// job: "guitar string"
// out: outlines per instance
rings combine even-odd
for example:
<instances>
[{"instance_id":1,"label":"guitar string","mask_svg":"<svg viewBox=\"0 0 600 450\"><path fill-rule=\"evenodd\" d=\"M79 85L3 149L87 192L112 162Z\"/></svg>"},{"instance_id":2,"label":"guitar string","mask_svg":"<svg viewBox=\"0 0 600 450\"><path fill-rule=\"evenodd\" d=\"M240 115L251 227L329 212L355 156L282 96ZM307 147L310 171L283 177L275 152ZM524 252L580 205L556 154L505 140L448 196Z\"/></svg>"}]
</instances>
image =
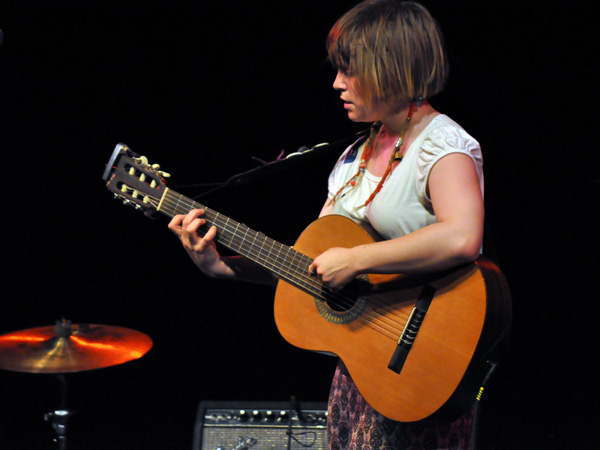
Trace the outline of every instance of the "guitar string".
<instances>
[{"instance_id":1,"label":"guitar string","mask_svg":"<svg viewBox=\"0 0 600 450\"><path fill-rule=\"evenodd\" d=\"M243 243L247 240L245 236L250 232L254 235L254 243L259 236L263 241L262 248L267 241L270 245L267 255L273 269L278 269L280 273L285 274L301 288L310 292L317 297L323 297L323 284L313 278L306 275L308 266L311 262L306 262L304 271L293 273L288 270L281 270L295 266L289 264L288 258L282 255L282 251L296 255L310 260L304 255L267 237L263 234L257 232L242 224L225 217L225 223L221 218L221 214L210 209L196 202L191 201L180 194L176 194L182 197L177 199L175 206L172 206L174 199L165 198L163 202L164 207L171 205L172 210L176 211L179 205L189 208L185 212L197 207L205 208L205 215L208 220L221 227L222 232L229 233L229 246L233 250L244 253L256 262L266 265L265 258L261 257L260 252L252 253L249 249L245 249ZM400 331L395 327L398 323L403 330L407 321L402 322L394 321L395 316L403 315L407 319L410 313L400 310L401 315L395 310L388 308L389 317L375 311L363 315L367 317L370 316L371 321L361 318L362 323L375 325L381 330L390 333L392 339L398 339ZM329 298L324 300L333 305L348 309L354 304L354 300L342 299L346 302L335 305L335 295L325 290ZM240 229L246 233L241 240L242 244L234 243L234 238L239 239ZM379 306L382 311L386 311L386 307L373 300L371 304ZM274 247L273 243L279 245L276 257L272 255ZM224 245L228 245L222 236L219 241ZM280 264L281 257L287 264ZM235 226L231 228L229 222L233 222ZM249 248L256 247L248 242ZM310 281L302 283L302 279ZM376 321L380 323L371 322Z\"/></svg>"},{"instance_id":2,"label":"guitar string","mask_svg":"<svg viewBox=\"0 0 600 450\"><path fill-rule=\"evenodd\" d=\"M258 233L242 224L236 223L230 224L231 219L227 218L221 219L220 214L199 204L195 206L204 208L207 220L220 227L222 233L220 239L220 243L231 248L239 253L243 253L247 255L257 262L263 262L263 264L275 271L288 277L295 278L295 282L306 288L311 288L316 291L320 291L324 286L312 277L301 276L297 273L290 272L290 268L294 268L295 264L290 264L290 255L291 253L293 263L299 257L305 256L289 247L283 245L275 241L268 238L263 233ZM307 256L303 265L305 269L302 273L303 276L307 271L310 261ZM260 250L253 253L252 249L258 247L257 240L260 244ZM247 237L250 232L254 237L251 242ZM344 307L348 307L352 305L350 303L337 305ZM308 280L309 284L300 282L300 279ZM244 232L244 237L238 237ZM266 256L262 256L263 252Z\"/></svg>"},{"instance_id":3,"label":"guitar string","mask_svg":"<svg viewBox=\"0 0 600 450\"><path fill-rule=\"evenodd\" d=\"M251 249L256 247L257 236L263 240L261 248L264 249L265 243L270 241L270 247L266 252L271 255L270 259L279 262L282 248L288 253L288 257L282 256L286 264L281 265L273 264L270 265L280 269L289 267L293 268L298 267L300 271L295 277L307 280L315 287L315 278L306 275L308 267L312 261L309 257L305 255L266 237L264 234L256 232L245 225L237 223L234 231L228 230L231 219L227 218L224 226L219 213L203 206L197 203L197 206L203 207L206 211L207 219L221 225L223 230L231 234L229 242L233 250L242 251L251 256L255 256L257 262L269 260L269 257L265 258L261 258L260 251L254 255L252 255ZM272 257L273 251L273 244L277 244L281 246L276 257ZM251 242L246 238L249 233L253 233L254 237ZM354 302L337 305L344 307L350 307ZM244 237L239 239L240 231L244 231ZM319 290L324 286L320 283L316 286ZM294 264L297 260L298 256L303 264L298 263ZM223 237L221 237L221 243L227 245ZM289 262L289 253L292 253L292 260ZM233 238L236 238L240 243L235 242ZM287 271L288 275L294 275ZM387 311L394 311L390 309Z\"/></svg>"},{"instance_id":4,"label":"guitar string","mask_svg":"<svg viewBox=\"0 0 600 450\"><path fill-rule=\"evenodd\" d=\"M390 338L395 340L399 337L398 333L400 332L395 326L393 318L381 314L374 311L374 313L366 314L359 316L359 320L365 324L377 329L382 332L389 335ZM164 207L169 206L166 204L171 204L172 211L176 211L178 206L181 204L187 206L190 211L195 204L198 207L202 207L205 205L201 205L194 202L185 201L182 203L182 198L185 200L190 200L178 194L181 198L177 199L175 206L172 206L173 200L167 198L163 201ZM314 288L314 280L312 277L308 280L313 284L313 295L319 297L323 297L323 285L319 281L318 288L319 288L315 293ZM269 240L265 235L255 232L244 225L237 223L236 231L241 227L245 228L247 234L250 230L257 236L262 236L263 240ZM207 216L209 216L216 214L214 221L224 223L219 219L220 214L207 208L203 208L207 210ZM223 226L223 231L231 233L233 232L228 229L228 222L232 220L226 217L227 221ZM239 249L244 250L241 245L233 246L233 240L230 238L230 245L233 250ZM278 268L276 264L270 264L274 267L280 269L280 273L284 273L286 271L281 271L282 267L290 267L290 264L280 265ZM255 258L255 261L260 263L260 253L253 255L247 251L250 256ZM348 309L352 306L353 302L352 303L346 302L346 304L339 304L336 306L344 307ZM306 278L305 273L302 273L303 277L298 277L296 274L296 283L302 288L302 283L298 281L298 278ZM270 253L274 243L280 245L280 253L283 246L275 241L271 240L271 248L268 253ZM391 311L392 316L398 316L398 311ZM330 300L327 303L336 305L331 299L331 293L329 293ZM372 321L365 320L365 316L371 316ZM298 255L308 258L300 253L293 251ZM304 282L304 289L311 291L308 288ZM293 275L288 273L288 277L293 279ZM377 306L377 302L372 301L371 304ZM406 322L405 322L400 325L404 329ZM286 247L284 248L289 251L294 249ZM234 238L236 234L234 231L232 235ZM308 268L308 262L304 267ZM408 318L408 312L404 315ZM210 220L210 217L206 218ZM228 245L225 242L224 245ZM264 241L263 246L264 248Z\"/></svg>"},{"instance_id":5,"label":"guitar string","mask_svg":"<svg viewBox=\"0 0 600 450\"><path fill-rule=\"evenodd\" d=\"M244 251L243 245L246 237L241 239L241 244L234 245L234 239L239 240L237 232L241 226L246 231L245 236L251 231L256 237L261 236L263 241L261 248L264 249L265 242L270 242L271 244L267 254L267 258L261 258L260 251L254 254L250 251L246 249L246 254L257 263L266 265L265 261L269 261L269 255L272 269L278 269L280 274L287 275L288 279L299 288L309 292L327 302L331 305L338 306L342 308L350 309L354 304L354 299L347 297L342 297L338 294L333 294L319 281L315 283L314 277L307 278L306 272L311 259L304 265L305 269L303 272L292 273L288 270L282 270L296 267L289 264L288 260L290 251L294 255L303 255L291 248L283 245L275 241L268 238L263 234L258 233L244 225L226 218L226 223L221 222L221 230L225 233L230 233L229 245L232 250ZM367 325L375 325L381 330L392 334L391 338L396 340L399 330L395 328L394 322L399 323L402 330L406 326L406 322L399 322L394 320L391 316L401 316L403 311L398 312L388 308L389 316L385 316L379 313L373 307L373 312L364 314L358 318ZM189 212L196 204L196 207L203 207L207 212L207 220L213 213L211 210L173 191L167 190L163 195L163 203L173 203L167 194L178 194L177 202L171 207L173 216L180 204L188 208L181 212ZM160 199L151 197L150 194L146 197L150 202L158 210L160 203ZM288 259L283 255L285 265L280 262L280 256L282 248L288 253ZM273 244L279 245L278 252L274 261L271 253L274 248ZM386 311L385 307L372 299L370 303L375 306L379 306L381 310ZM229 220L237 224L236 228L232 231L228 229ZM217 212L213 212L216 216L212 223L218 224L221 215ZM140 194L133 189L129 188L134 192L134 197ZM366 315L371 317L372 321L365 320ZM409 313L404 313L406 319L409 317ZM227 246L223 239L219 239L223 244ZM384 328L392 326L392 331ZM308 280L309 284L302 282L302 280ZM340 299L345 303L338 303Z\"/></svg>"},{"instance_id":6,"label":"guitar string","mask_svg":"<svg viewBox=\"0 0 600 450\"><path fill-rule=\"evenodd\" d=\"M275 262L272 266L284 270L288 277L293 277L300 288L313 287L317 294L323 292L324 284L313 276L308 274L308 267L312 261L312 259L290 247L281 244L251 229L245 225L237 223L234 232L229 231L228 222L232 220L225 217L226 222L223 230L232 233L230 239L232 249L245 252L248 256L253 256L255 261L259 263L269 259L273 262L273 244L280 246ZM410 315L410 311L394 308L373 298L369 301L373 308L372 312L364 314L371 319L386 322L385 326L392 327L393 332L397 333L404 329ZM329 292L328 303L342 308L349 309L354 305L357 296L354 290L354 295L342 297L338 294L332 294L329 290L325 292ZM261 248L264 248L265 242L271 243L266 258L261 257L260 251L253 254L251 250L256 247L257 235L263 240ZM220 219L220 213L205 207L207 218L219 225L224 223ZM255 237L252 241L246 238L249 233ZM346 292L353 291L352 287L344 289ZM397 318L404 319L401 321L393 320ZM290 261L289 254L293 255ZM289 269L296 270L291 273ZM243 231L244 235L240 238ZM337 295L337 302L335 297Z\"/></svg>"},{"instance_id":7,"label":"guitar string","mask_svg":"<svg viewBox=\"0 0 600 450\"><path fill-rule=\"evenodd\" d=\"M318 297L332 305L348 309L354 304L354 300L349 297L342 297L338 294L334 294L324 287L323 283L307 275L309 263L313 260L294 249L267 238L264 234L259 233L240 223L227 218L225 222L221 219L221 214L187 198L179 193L176 201L172 198L175 193L167 190L161 209L166 213L167 206L171 207L171 216L175 214L180 206L187 208L182 212L188 212L196 207L204 208L207 218L217 225L220 221L222 231L230 234L229 245L232 250L245 251L248 256L256 262L265 264L265 259L261 258L260 251L254 254L249 250L254 246L248 242L249 249L244 249L245 236L251 231L254 235L254 243L259 237L262 241L262 249L266 243L270 243L270 247L267 253L272 258L265 258L272 262L270 266L279 270L280 274L285 274L301 288ZM394 325L399 324L402 329L406 326L406 322L402 323L396 320L399 312L408 317L409 313L389 309L375 301L371 301L372 305L379 306L381 310L386 311L390 315L383 315L375 311L361 315L358 319L366 325L372 326L385 334L389 334L391 339L398 339L400 331ZM282 249L289 255L290 251L293 255L292 261L299 255L301 264L281 264L280 257ZM240 228L246 232L240 243L234 245L234 241ZM296 265L305 267L305 271L293 273L286 269L290 268L294 269ZM149 196L148 198L157 209L161 200ZM274 243L279 245L275 260L271 254L274 248ZM228 228L230 220L236 225L233 230ZM220 242L227 245L221 237ZM284 255L283 262L288 262ZM366 320L367 315L372 320ZM302 282L303 279L310 283ZM344 302L336 304L340 300ZM213 215L214 219L209 218Z\"/></svg>"},{"instance_id":8,"label":"guitar string","mask_svg":"<svg viewBox=\"0 0 600 450\"><path fill-rule=\"evenodd\" d=\"M317 282L323 288L323 283L315 279L313 276L307 275L307 270L313 259L302 253L295 251L295 255L288 266L297 269L297 277L307 279L312 283ZM397 315L403 316L406 320L410 313L398 314L398 310L388 307L382 302L380 302L372 298L370 301L371 305L372 305L389 314L387 315L378 314L380 319L387 319L388 321L393 317ZM349 302L344 299L345 303L336 305L338 306L350 308L354 303L353 297L354 298L359 296L353 286L345 289L347 291L353 291L354 296L350 297ZM294 263L297 257L301 262ZM400 324L404 328L406 321ZM394 324L388 324L388 326L394 326Z\"/></svg>"}]
</instances>

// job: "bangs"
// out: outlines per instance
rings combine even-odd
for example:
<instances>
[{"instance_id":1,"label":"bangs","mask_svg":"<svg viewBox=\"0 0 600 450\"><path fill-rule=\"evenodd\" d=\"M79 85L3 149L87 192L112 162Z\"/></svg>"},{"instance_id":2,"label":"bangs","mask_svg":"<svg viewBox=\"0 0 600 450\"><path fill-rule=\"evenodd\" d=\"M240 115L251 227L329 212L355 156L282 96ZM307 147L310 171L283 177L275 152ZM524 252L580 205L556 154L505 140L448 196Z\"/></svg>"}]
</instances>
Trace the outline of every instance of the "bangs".
<instances>
[{"instance_id":1,"label":"bangs","mask_svg":"<svg viewBox=\"0 0 600 450\"><path fill-rule=\"evenodd\" d=\"M343 29L342 25L338 22L334 26L329 33L327 39L327 44L328 60L335 69L339 70L345 74L349 74L353 72L352 67L353 56L352 46L348 35L348 31Z\"/></svg>"},{"instance_id":2,"label":"bangs","mask_svg":"<svg viewBox=\"0 0 600 450\"><path fill-rule=\"evenodd\" d=\"M356 77L357 87L360 93L365 99L372 100L376 97L379 97L380 90L377 85L378 84L371 68L374 67L374 63L373 54L367 50L367 45L365 41L365 32L358 27L353 26L353 22L342 17L333 27L329 33L327 39L328 60L334 69L338 70L346 76Z\"/></svg>"}]
</instances>

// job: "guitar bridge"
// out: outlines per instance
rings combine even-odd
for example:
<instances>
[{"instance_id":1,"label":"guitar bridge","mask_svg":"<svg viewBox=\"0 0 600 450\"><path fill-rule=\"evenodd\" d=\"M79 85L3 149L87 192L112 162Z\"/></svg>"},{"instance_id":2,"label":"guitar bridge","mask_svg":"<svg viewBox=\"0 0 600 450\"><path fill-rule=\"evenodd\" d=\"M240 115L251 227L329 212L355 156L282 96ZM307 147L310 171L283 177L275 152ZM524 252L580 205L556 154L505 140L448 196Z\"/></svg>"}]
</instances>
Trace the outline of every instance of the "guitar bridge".
<instances>
[{"instance_id":1,"label":"guitar bridge","mask_svg":"<svg viewBox=\"0 0 600 450\"><path fill-rule=\"evenodd\" d=\"M411 313L400 337L393 355L388 366L389 369L397 373L400 373L417 336L431 302L435 295L436 290L430 285L426 284L421 291L418 299Z\"/></svg>"}]
</instances>

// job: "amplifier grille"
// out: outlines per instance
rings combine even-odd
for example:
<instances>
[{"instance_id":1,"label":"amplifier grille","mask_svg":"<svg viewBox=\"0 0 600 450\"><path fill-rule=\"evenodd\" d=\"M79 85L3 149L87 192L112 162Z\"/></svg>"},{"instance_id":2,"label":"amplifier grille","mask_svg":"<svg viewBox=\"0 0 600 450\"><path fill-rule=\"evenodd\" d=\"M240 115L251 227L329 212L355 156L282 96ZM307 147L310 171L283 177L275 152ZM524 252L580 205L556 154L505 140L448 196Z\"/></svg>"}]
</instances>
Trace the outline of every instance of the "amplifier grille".
<instances>
[{"instance_id":1,"label":"amplifier grille","mask_svg":"<svg viewBox=\"0 0 600 450\"><path fill-rule=\"evenodd\" d=\"M198 411L194 433L193 450L303 450L308 449L323 450L327 448L326 426L327 408L326 403L310 403L302 404L302 409L292 410L289 402L201 402Z\"/></svg>"}]
</instances>

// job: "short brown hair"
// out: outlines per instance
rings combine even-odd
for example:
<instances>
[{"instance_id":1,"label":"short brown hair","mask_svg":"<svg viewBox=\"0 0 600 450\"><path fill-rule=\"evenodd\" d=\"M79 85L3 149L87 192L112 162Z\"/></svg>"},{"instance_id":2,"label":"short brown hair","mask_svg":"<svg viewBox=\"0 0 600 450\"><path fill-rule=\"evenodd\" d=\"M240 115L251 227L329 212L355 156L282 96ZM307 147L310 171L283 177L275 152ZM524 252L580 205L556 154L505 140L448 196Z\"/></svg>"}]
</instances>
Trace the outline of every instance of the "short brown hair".
<instances>
[{"instance_id":1,"label":"short brown hair","mask_svg":"<svg viewBox=\"0 0 600 450\"><path fill-rule=\"evenodd\" d=\"M337 21L329 33L327 40L328 59L334 67L349 75L357 76L362 95L370 99L377 98L388 103L429 98L442 90L448 75L448 67L442 35L437 23L426 8L417 3L394 0L367 0L353 7Z\"/></svg>"}]
</instances>

